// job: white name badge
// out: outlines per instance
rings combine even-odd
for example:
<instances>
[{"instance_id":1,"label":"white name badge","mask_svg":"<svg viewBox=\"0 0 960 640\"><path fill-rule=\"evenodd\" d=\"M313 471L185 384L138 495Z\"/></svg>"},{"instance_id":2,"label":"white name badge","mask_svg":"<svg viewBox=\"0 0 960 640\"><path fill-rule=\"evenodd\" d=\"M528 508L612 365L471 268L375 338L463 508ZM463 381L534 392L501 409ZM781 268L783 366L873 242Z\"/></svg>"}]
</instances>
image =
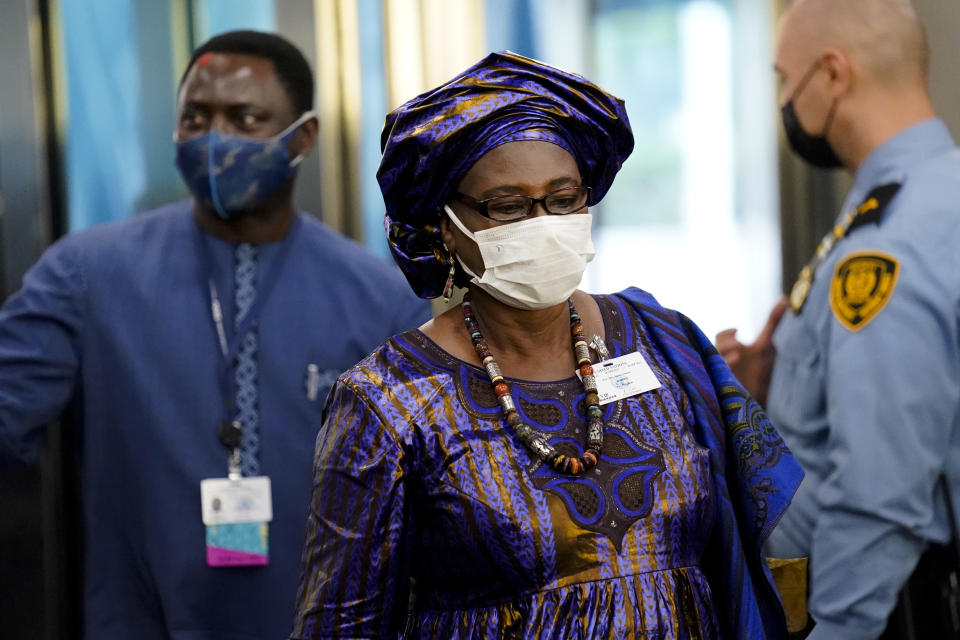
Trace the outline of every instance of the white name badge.
<instances>
[{"instance_id":1,"label":"white name badge","mask_svg":"<svg viewBox=\"0 0 960 640\"><path fill-rule=\"evenodd\" d=\"M265 476L246 477L235 480L224 478L210 478L201 481L202 518L205 525L216 525L253 522L268 522L272 520L272 503L270 478Z\"/></svg>"},{"instance_id":2,"label":"white name badge","mask_svg":"<svg viewBox=\"0 0 960 640\"><path fill-rule=\"evenodd\" d=\"M594 371L599 399L599 404L603 405L659 388L661 384L641 353L637 352L632 352L625 355L596 363L592 365Z\"/></svg>"}]
</instances>

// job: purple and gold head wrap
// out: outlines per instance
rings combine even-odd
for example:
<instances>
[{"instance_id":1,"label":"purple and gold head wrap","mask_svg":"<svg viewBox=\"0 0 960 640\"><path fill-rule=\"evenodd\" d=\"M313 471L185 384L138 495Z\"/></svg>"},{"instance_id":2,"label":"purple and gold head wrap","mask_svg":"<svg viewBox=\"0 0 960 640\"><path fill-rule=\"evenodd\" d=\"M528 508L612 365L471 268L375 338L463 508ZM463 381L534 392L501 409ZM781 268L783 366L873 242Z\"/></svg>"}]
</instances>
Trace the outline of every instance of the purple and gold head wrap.
<instances>
[{"instance_id":1,"label":"purple and gold head wrap","mask_svg":"<svg viewBox=\"0 0 960 640\"><path fill-rule=\"evenodd\" d=\"M633 146L633 137L623 102L581 77L510 52L492 53L450 81L405 103L387 116L381 139L383 155L377 176L386 206L385 226L391 252L418 296L431 299L440 295L453 259L444 248L439 227L443 204L450 198L460 180L480 157L495 147L512 141L535 140L551 142L567 150L576 160L585 185L592 187L592 205L602 199Z\"/></svg>"}]
</instances>

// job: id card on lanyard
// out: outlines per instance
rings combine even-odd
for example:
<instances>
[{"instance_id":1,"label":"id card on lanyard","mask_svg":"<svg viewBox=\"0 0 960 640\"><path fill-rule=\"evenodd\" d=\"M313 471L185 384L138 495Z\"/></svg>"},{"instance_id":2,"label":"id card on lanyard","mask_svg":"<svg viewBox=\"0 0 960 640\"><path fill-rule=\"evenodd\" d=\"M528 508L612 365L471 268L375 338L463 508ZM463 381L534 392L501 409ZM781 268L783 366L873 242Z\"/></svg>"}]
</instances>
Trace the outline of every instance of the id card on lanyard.
<instances>
[{"instance_id":1,"label":"id card on lanyard","mask_svg":"<svg viewBox=\"0 0 960 640\"><path fill-rule=\"evenodd\" d=\"M600 406L662 387L659 380L641 352L631 352L612 358L601 338L596 334L591 345L597 352L600 360L593 366ZM576 371L577 378L582 376Z\"/></svg>"},{"instance_id":2,"label":"id card on lanyard","mask_svg":"<svg viewBox=\"0 0 960 640\"><path fill-rule=\"evenodd\" d=\"M211 266L210 247L206 246L203 232L197 229L198 246L210 298L210 312L217 335L220 354L219 383L224 404L224 417L218 427L218 439L229 451L227 477L203 479L200 486L202 520L205 526L206 560L210 567L261 566L269 563L269 523L273 518L272 498L270 478L266 476L242 477L240 449L244 425L235 418L235 384L233 372L237 355L244 337L253 329L265 302L274 287L289 247L289 237L294 233L298 222L295 218L272 265L258 284L253 304L241 320L231 340L227 340L222 309Z\"/></svg>"}]
</instances>

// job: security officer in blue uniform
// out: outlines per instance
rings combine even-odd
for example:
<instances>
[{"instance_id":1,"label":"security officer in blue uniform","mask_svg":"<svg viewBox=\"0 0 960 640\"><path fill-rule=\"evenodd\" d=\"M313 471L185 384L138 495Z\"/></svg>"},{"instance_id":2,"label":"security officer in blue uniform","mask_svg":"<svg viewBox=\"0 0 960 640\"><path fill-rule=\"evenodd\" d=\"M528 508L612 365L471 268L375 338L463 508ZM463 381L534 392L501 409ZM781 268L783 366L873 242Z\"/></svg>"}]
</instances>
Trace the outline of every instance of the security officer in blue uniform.
<instances>
[{"instance_id":1,"label":"security officer in blue uniform","mask_svg":"<svg viewBox=\"0 0 960 640\"><path fill-rule=\"evenodd\" d=\"M717 346L740 377L761 399L769 385L766 405L772 420L806 471L804 482L771 539L769 550L774 557L810 557L809 610L816 623L809 638L855 640L903 637L888 620L907 581L927 566L918 560L952 538L947 496L960 497L960 153L943 123L935 117L926 88L928 51L922 26L906 0L796 0L782 19L775 66L782 80L782 116L788 139L796 153L819 168L844 167L854 175L854 183L835 225L801 273L787 301L774 310L763 334L752 346L738 343L732 330L717 335ZM917 618L934 626L939 612L932 610ZM939 630L915 637L944 637Z\"/></svg>"}]
</instances>

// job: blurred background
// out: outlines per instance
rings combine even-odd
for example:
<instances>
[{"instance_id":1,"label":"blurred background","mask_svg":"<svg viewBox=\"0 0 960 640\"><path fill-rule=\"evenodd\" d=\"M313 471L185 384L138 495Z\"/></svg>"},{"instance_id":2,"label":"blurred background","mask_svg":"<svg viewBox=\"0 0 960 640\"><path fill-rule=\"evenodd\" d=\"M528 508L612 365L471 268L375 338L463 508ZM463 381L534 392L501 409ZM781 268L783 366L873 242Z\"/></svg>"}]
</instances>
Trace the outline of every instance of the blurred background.
<instances>
[{"instance_id":1,"label":"blurred background","mask_svg":"<svg viewBox=\"0 0 960 640\"><path fill-rule=\"evenodd\" d=\"M599 294L637 285L693 318L710 335L728 326L739 326L743 338L751 340L833 219L848 183L844 176L807 169L786 151L780 130L773 62L774 26L786 0L0 0L0 294L10 295L42 250L60 235L131 215L187 195L175 168L172 138L177 85L192 48L218 33L239 27L279 32L299 46L315 68L321 128L320 149L301 165L297 205L389 260L382 229L383 203L375 180L383 116L395 106L458 73L492 50L509 49L585 75L625 100L637 145L605 200L595 209L597 257L588 270L583 288ZM40 468L0 472L0 627L3 637L69 637L78 602L71 464L54 429ZM960 4L954 0L914 0L929 32L933 53L932 90L936 106L956 136L960 134L960 85L953 75L960 57Z\"/></svg>"}]
</instances>

